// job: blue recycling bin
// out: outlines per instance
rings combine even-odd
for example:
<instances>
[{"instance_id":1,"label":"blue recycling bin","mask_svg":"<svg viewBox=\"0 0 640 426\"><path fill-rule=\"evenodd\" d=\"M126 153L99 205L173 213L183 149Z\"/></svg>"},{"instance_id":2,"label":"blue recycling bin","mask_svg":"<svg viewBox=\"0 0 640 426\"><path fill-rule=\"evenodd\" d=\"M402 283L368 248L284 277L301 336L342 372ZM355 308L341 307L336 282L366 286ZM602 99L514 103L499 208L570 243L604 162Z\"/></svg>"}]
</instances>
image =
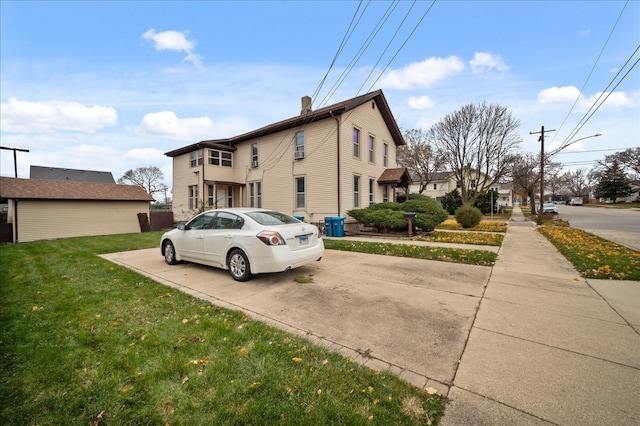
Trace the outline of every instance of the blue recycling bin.
<instances>
[{"instance_id":1,"label":"blue recycling bin","mask_svg":"<svg viewBox=\"0 0 640 426\"><path fill-rule=\"evenodd\" d=\"M329 237L333 236L333 226L332 221L333 223L333 218L331 217L325 217L324 220L324 230L325 236Z\"/></svg>"},{"instance_id":2,"label":"blue recycling bin","mask_svg":"<svg viewBox=\"0 0 640 426\"><path fill-rule=\"evenodd\" d=\"M304 221L304 216L297 215L293 215L293 217L301 221Z\"/></svg>"},{"instance_id":3,"label":"blue recycling bin","mask_svg":"<svg viewBox=\"0 0 640 426\"><path fill-rule=\"evenodd\" d=\"M340 216L337 216L332 218L333 230L333 236L336 237L344 237L344 222L345 218Z\"/></svg>"}]
</instances>

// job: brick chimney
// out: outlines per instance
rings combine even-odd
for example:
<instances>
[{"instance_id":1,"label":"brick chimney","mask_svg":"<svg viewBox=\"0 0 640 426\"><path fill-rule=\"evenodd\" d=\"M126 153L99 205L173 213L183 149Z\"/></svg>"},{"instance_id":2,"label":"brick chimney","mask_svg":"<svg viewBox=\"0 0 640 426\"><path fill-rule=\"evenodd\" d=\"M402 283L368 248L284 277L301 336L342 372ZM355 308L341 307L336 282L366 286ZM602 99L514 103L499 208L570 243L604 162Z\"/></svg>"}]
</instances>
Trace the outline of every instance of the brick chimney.
<instances>
[{"instance_id":1,"label":"brick chimney","mask_svg":"<svg viewBox=\"0 0 640 426\"><path fill-rule=\"evenodd\" d=\"M311 97L307 96L303 96L301 99L301 115L309 114L312 110L312 101Z\"/></svg>"}]
</instances>

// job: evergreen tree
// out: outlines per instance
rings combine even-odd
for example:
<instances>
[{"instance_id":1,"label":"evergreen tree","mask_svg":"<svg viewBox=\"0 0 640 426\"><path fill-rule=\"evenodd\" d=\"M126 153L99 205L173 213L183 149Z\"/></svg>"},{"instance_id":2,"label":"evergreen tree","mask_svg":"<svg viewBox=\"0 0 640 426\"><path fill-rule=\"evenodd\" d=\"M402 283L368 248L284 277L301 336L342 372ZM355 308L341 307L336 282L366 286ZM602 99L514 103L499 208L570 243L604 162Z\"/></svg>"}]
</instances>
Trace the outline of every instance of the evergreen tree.
<instances>
[{"instance_id":1,"label":"evergreen tree","mask_svg":"<svg viewBox=\"0 0 640 426\"><path fill-rule=\"evenodd\" d=\"M600 175L600 179L595 189L595 193L596 197L616 200L617 198L626 197L630 195L632 191L631 184L619 162L616 160L611 163Z\"/></svg>"}]
</instances>

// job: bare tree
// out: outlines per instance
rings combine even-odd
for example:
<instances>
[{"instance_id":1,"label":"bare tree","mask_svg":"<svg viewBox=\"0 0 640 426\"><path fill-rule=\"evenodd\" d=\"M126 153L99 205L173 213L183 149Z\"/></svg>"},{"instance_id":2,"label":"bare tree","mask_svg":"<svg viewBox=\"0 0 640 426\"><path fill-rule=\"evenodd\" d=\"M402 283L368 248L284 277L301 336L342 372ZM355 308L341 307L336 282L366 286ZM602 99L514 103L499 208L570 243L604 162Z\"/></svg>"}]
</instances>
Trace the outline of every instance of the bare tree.
<instances>
[{"instance_id":1,"label":"bare tree","mask_svg":"<svg viewBox=\"0 0 640 426\"><path fill-rule=\"evenodd\" d=\"M539 167L540 163L539 158L529 153L528 154L513 156L509 172L514 186L514 191L525 195L529 200L529 204L531 207L531 213L536 215L536 206L534 200L535 194L539 189L539 177L540 179Z\"/></svg>"},{"instance_id":2,"label":"bare tree","mask_svg":"<svg viewBox=\"0 0 640 426\"><path fill-rule=\"evenodd\" d=\"M589 174L586 168L580 168L573 171L569 171L565 174L567 186L568 191L574 196L583 196L588 194L590 187L589 183L590 179Z\"/></svg>"},{"instance_id":3,"label":"bare tree","mask_svg":"<svg viewBox=\"0 0 640 426\"><path fill-rule=\"evenodd\" d=\"M444 159L436 149L433 143L433 131L426 132L420 129L413 129L404 132L404 138L407 145L400 147L398 154L398 161L402 166L407 167L411 175L419 178L420 182L420 186L419 193L423 193L429 183L433 181L438 173L444 170Z\"/></svg>"},{"instance_id":4,"label":"bare tree","mask_svg":"<svg viewBox=\"0 0 640 426\"><path fill-rule=\"evenodd\" d=\"M147 167L142 167L126 171L123 176L118 179L118 184L129 184L141 186L144 189L152 196L157 193L163 192L167 189L167 185L163 181L164 177L162 172L157 166L151 166Z\"/></svg>"},{"instance_id":5,"label":"bare tree","mask_svg":"<svg viewBox=\"0 0 640 426\"><path fill-rule=\"evenodd\" d=\"M489 189L506 174L513 156L522 141L517 131L520 122L512 116L510 111L505 107L495 104L467 104L460 109L446 116L432 127L433 136L436 146L443 156L446 163L460 184L460 191L463 203L473 203L479 195Z\"/></svg>"}]
</instances>

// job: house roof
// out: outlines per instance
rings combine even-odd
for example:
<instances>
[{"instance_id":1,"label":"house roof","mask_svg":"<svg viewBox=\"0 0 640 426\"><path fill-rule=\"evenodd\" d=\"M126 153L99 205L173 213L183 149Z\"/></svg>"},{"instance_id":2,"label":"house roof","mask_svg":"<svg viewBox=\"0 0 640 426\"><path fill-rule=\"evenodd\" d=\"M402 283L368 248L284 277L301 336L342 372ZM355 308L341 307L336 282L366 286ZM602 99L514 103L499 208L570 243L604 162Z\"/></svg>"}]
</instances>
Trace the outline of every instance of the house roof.
<instances>
[{"instance_id":1,"label":"house roof","mask_svg":"<svg viewBox=\"0 0 640 426\"><path fill-rule=\"evenodd\" d=\"M370 101L375 101L378 108L392 136L394 142L396 146L405 145L404 139L381 89L363 95L309 112L304 112L300 115L262 127L256 130L226 139L210 140L206 140L171 151L165 153L166 156L173 157L185 154L204 147L226 149L240 143L260 137L314 122L341 115L358 107Z\"/></svg>"},{"instance_id":2,"label":"house roof","mask_svg":"<svg viewBox=\"0 0 640 426\"><path fill-rule=\"evenodd\" d=\"M394 184L403 187L408 186L412 182L406 167L400 168L385 169L381 176L378 179L378 183L383 184Z\"/></svg>"},{"instance_id":3,"label":"house roof","mask_svg":"<svg viewBox=\"0 0 640 426\"><path fill-rule=\"evenodd\" d=\"M49 167L37 166L32 165L30 168L30 179L51 180L62 180L86 182L106 183L115 184L115 181L111 172L85 170Z\"/></svg>"},{"instance_id":4,"label":"house roof","mask_svg":"<svg viewBox=\"0 0 640 426\"><path fill-rule=\"evenodd\" d=\"M131 201L151 201L155 200L142 187L135 185L121 185L102 183L52 180L27 179L0 177L0 198L7 199L74 200Z\"/></svg>"}]
</instances>

